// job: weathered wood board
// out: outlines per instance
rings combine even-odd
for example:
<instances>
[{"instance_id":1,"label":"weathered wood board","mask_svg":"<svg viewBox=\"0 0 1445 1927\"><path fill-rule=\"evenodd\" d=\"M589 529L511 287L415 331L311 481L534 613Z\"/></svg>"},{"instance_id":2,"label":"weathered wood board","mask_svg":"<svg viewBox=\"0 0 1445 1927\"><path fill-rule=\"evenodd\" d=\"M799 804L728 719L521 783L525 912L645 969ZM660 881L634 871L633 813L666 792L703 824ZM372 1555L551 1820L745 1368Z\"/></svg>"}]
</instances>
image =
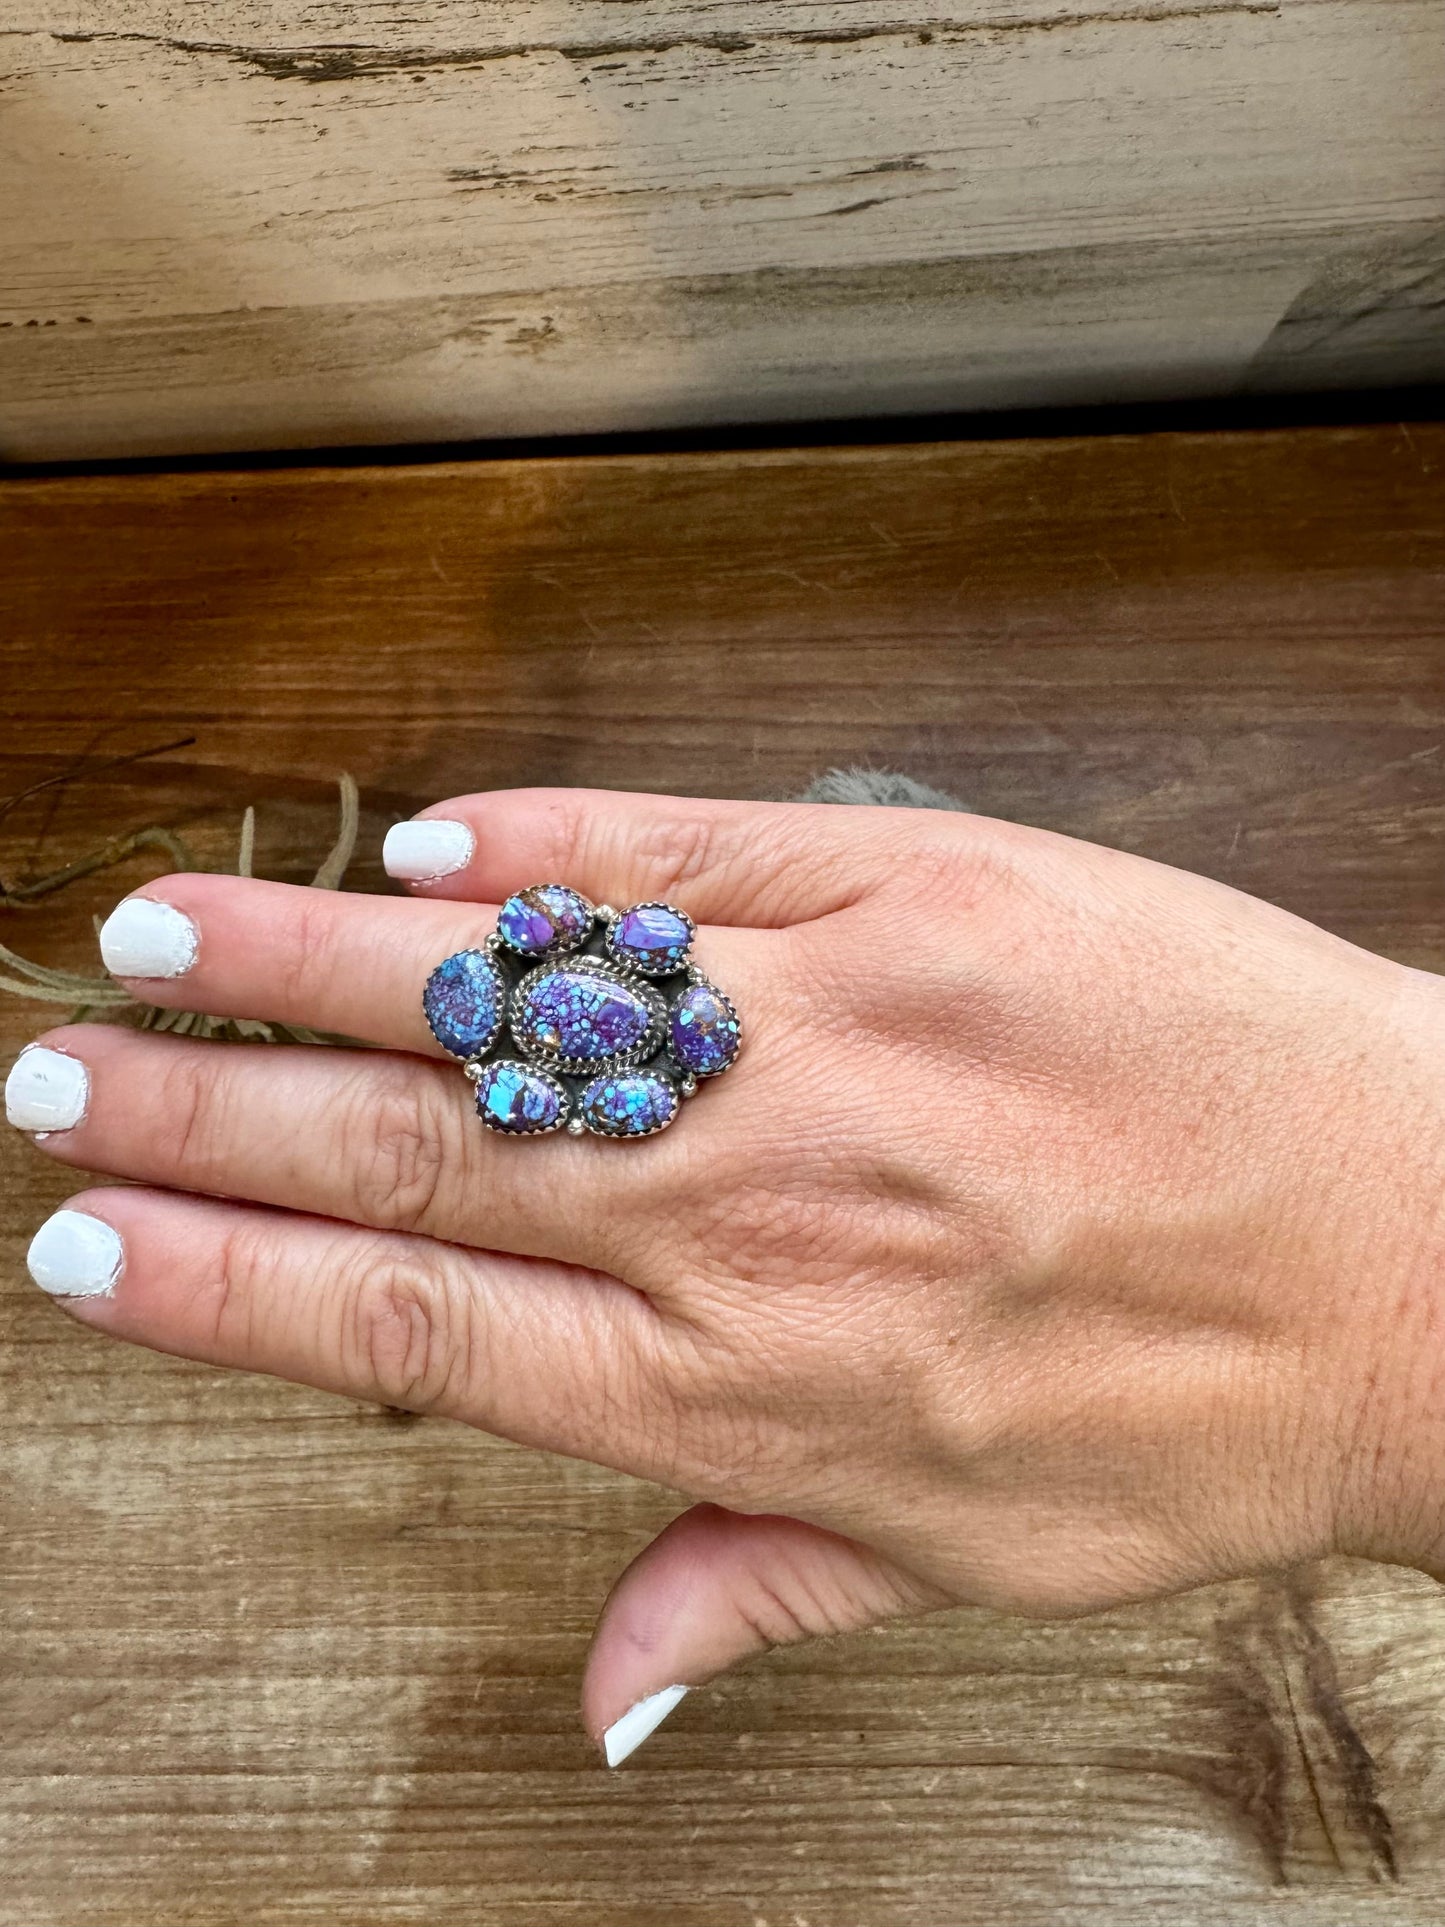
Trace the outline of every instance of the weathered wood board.
<instances>
[{"instance_id":1,"label":"weathered wood board","mask_svg":"<svg viewBox=\"0 0 1445 1927\"><path fill-rule=\"evenodd\" d=\"M1055 1627L973 1612L774 1656L693 1697L620 1774L607 1776L576 1724L576 1686L591 1619L615 1571L675 1509L668 1494L450 1428L110 1345L74 1326L23 1279L25 1240L77 1181L0 1132L0 1924L17 1927L1254 1927L1438 1927L1445 1914L1445 1624L1439 1588L1417 1575L1344 1563ZM336 770L354 770L366 799L358 886L377 888L384 825L427 800L491 782L615 780L739 795L791 792L838 758L905 768L992 811L1136 849L1234 881L1392 956L1445 966L1445 426L1302 433L0 483L0 795L125 750L194 735L194 747L37 798L0 820L0 874L9 884L77 857L117 827L162 821L227 863L245 803L261 801L260 867L299 880L331 839ZM137 861L37 910L0 912L0 940L46 961L94 964L90 917L150 871ZM47 1021L43 1009L0 1000L6 1056Z\"/></svg>"},{"instance_id":2,"label":"weathered wood board","mask_svg":"<svg viewBox=\"0 0 1445 1927\"><path fill-rule=\"evenodd\" d=\"M902 13L882 0L770 0L746 9L684 0L156 0L0 0L0 458L23 459L492 436L1184 396L1445 377L1445 0L958 0Z\"/></svg>"}]
</instances>

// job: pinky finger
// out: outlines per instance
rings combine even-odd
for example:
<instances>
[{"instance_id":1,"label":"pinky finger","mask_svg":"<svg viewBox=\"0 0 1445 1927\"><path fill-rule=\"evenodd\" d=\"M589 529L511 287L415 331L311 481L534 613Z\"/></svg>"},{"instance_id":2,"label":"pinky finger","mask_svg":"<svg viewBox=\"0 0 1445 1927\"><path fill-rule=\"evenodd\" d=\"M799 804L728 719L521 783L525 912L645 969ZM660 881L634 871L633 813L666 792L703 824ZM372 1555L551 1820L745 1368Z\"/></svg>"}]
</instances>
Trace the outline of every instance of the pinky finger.
<instances>
[{"instance_id":1,"label":"pinky finger","mask_svg":"<svg viewBox=\"0 0 1445 1927\"><path fill-rule=\"evenodd\" d=\"M549 1261L467 1250L421 1237L376 1233L328 1219L142 1188L122 1187L82 1192L42 1226L29 1251L31 1276L81 1322L114 1337L199 1360L264 1373L371 1401L462 1420L510 1439L631 1470L647 1470L645 1395L658 1351L658 1318L649 1301L612 1277ZM618 1402L615 1388L630 1377L638 1396ZM632 1430L619 1420L619 1406L641 1414Z\"/></svg>"}]
</instances>

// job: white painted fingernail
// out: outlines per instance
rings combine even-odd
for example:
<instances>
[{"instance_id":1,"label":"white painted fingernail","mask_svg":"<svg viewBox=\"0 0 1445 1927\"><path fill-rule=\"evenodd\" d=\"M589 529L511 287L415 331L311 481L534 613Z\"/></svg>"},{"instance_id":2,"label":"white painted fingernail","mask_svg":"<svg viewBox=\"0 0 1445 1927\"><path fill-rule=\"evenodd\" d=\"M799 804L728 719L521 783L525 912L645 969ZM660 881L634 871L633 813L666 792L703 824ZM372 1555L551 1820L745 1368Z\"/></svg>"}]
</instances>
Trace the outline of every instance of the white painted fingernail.
<instances>
[{"instance_id":1,"label":"white painted fingernail","mask_svg":"<svg viewBox=\"0 0 1445 1927\"><path fill-rule=\"evenodd\" d=\"M147 897L133 896L121 902L102 926L99 940L104 967L115 977L141 979L171 979L184 975L195 963L200 935L192 920L169 904Z\"/></svg>"},{"instance_id":2,"label":"white painted fingernail","mask_svg":"<svg viewBox=\"0 0 1445 1927\"><path fill-rule=\"evenodd\" d=\"M384 869L389 876L399 880L428 881L452 874L464 868L471 860L476 842L469 827L463 822L445 819L416 819L391 826L385 837L382 856Z\"/></svg>"},{"instance_id":3,"label":"white painted fingernail","mask_svg":"<svg viewBox=\"0 0 1445 1927\"><path fill-rule=\"evenodd\" d=\"M5 1086L6 1120L15 1127L35 1134L69 1130L84 1118L89 1099L89 1074L80 1060L39 1044L25 1047L11 1068Z\"/></svg>"},{"instance_id":4,"label":"white painted fingernail","mask_svg":"<svg viewBox=\"0 0 1445 1927\"><path fill-rule=\"evenodd\" d=\"M671 1685L637 1702L616 1722L604 1732L604 1748L607 1765L615 1769L645 1741L680 1702L689 1689L683 1685Z\"/></svg>"},{"instance_id":5,"label":"white painted fingernail","mask_svg":"<svg viewBox=\"0 0 1445 1927\"><path fill-rule=\"evenodd\" d=\"M85 1213L63 1208L48 1219L34 1236L26 1256L31 1279L44 1291L55 1296L98 1296L114 1290L124 1264L124 1246L118 1233L109 1224Z\"/></svg>"}]
</instances>

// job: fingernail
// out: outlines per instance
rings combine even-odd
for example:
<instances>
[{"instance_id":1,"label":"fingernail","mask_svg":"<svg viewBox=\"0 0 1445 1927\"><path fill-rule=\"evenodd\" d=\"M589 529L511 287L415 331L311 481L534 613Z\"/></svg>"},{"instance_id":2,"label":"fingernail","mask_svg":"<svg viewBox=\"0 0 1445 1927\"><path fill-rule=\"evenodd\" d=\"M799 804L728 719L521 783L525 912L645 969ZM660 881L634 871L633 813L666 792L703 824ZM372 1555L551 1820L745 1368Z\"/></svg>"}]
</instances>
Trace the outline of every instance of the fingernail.
<instances>
[{"instance_id":1,"label":"fingernail","mask_svg":"<svg viewBox=\"0 0 1445 1927\"><path fill-rule=\"evenodd\" d=\"M80 1060L44 1046L31 1045L22 1050L8 1074L5 1089L6 1121L25 1132L44 1133L68 1130L80 1122L86 1113L89 1094L89 1074Z\"/></svg>"},{"instance_id":2,"label":"fingernail","mask_svg":"<svg viewBox=\"0 0 1445 1927\"><path fill-rule=\"evenodd\" d=\"M67 1298L108 1294L118 1281L124 1262L124 1246L118 1233L109 1224L85 1213L63 1208L51 1216L36 1233L27 1252L27 1266L34 1282L48 1294Z\"/></svg>"},{"instance_id":3,"label":"fingernail","mask_svg":"<svg viewBox=\"0 0 1445 1927\"><path fill-rule=\"evenodd\" d=\"M636 1703L604 1733L604 1749L607 1765L615 1769L645 1741L680 1702L689 1689L683 1685L672 1685L657 1692Z\"/></svg>"},{"instance_id":4,"label":"fingernail","mask_svg":"<svg viewBox=\"0 0 1445 1927\"><path fill-rule=\"evenodd\" d=\"M167 903L135 895L121 902L102 926L99 939L103 962L110 973L120 978L169 979L184 975L195 964L200 934L191 919Z\"/></svg>"},{"instance_id":5,"label":"fingernail","mask_svg":"<svg viewBox=\"0 0 1445 1927\"><path fill-rule=\"evenodd\" d=\"M384 869L388 875L398 880L417 881L433 880L459 871L470 862L476 842L469 827L463 822L445 819L416 819L391 826L385 837L382 855Z\"/></svg>"}]
</instances>

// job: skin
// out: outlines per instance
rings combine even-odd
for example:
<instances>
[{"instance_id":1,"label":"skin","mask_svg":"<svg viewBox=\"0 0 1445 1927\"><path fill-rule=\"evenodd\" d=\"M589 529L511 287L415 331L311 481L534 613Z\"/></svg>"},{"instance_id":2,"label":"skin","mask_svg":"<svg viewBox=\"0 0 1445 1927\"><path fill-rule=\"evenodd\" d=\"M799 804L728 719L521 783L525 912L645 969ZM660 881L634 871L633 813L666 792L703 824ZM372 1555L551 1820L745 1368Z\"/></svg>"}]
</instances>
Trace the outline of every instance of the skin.
<instances>
[{"instance_id":1,"label":"skin","mask_svg":"<svg viewBox=\"0 0 1445 1927\"><path fill-rule=\"evenodd\" d=\"M187 976L134 989L167 1006L303 1023L368 1039L383 1051L223 1047L99 1026L67 1027L42 1039L90 1068L89 1116L39 1144L47 1156L131 1181L70 1200L122 1233L127 1263L114 1296L68 1301L72 1316L115 1337L447 1417L676 1486L697 1500L621 1577L602 1615L584 1685L583 1717L595 1737L640 1697L674 1682L697 1683L763 1646L965 1601L1061 1617L1340 1550L1445 1573L1445 1076L1445 987L1219 884L1032 829L958 815L535 791L473 795L425 812L470 824L477 846L468 868L397 898L341 896L222 876L167 876L144 890L193 918L201 946ZM533 1145L483 1132L455 1064L440 1063L419 1012L421 986L438 959L484 939L503 895L541 879L565 880L601 902L672 898L698 919L697 956L744 1013L744 1053L664 1134L627 1147L561 1135Z\"/></svg>"}]
</instances>

